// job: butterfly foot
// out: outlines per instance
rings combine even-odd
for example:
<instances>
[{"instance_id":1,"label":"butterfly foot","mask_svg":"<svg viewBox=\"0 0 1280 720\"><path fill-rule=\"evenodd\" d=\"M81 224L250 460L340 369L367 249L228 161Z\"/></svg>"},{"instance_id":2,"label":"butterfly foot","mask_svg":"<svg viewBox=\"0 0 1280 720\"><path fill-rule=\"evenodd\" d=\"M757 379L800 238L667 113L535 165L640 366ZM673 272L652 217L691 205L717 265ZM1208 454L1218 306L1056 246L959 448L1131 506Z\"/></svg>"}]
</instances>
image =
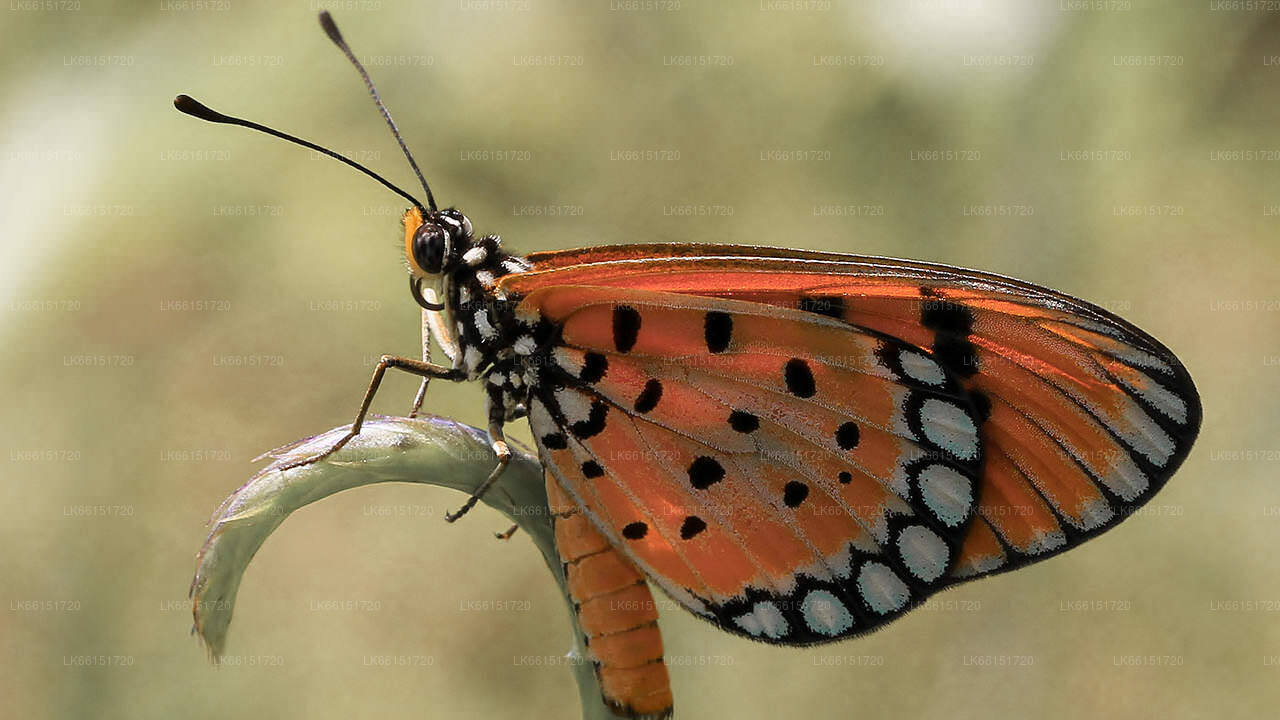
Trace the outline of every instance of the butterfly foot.
<instances>
[{"instance_id":1,"label":"butterfly foot","mask_svg":"<svg viewBox=\"0 0 1280 720\"><path fill-rule=\"evenodd\" d=\"M289 463L279 468L280 471L283 471L316 463L328 457L342 448L358 433L356 431L352 431L343 436L340 440L323 452L295 461Z\"/></svg>"},{"instance_id":2,"label":"butterfly foot","mask_svg":"<svg viewBox=\"0 0 1280 720\"><path fill-rule=\"evenodd\" d=\"M518 524L514 524L505 531L500 533L495 533L495 538L501 541L509 540L519 529Z\"/></svg>"},{"instance_id":3,"label":"butterfly foot","mask_svg":"<svg viewBox=\"0 0 1280 720\"><path fill-rule=\"evenodd\" d=\"M498 460L497 464L486 479L472 494L458 511L445 514L445 521L451 523L455 522L473 508L488 490L494 485L508 465L510 461L512 453L504 439L493 439L492 448ZM499 431L498 438L502 438ZM490 431L494 435L492 427Z\"/></svg>"}]
</instances>

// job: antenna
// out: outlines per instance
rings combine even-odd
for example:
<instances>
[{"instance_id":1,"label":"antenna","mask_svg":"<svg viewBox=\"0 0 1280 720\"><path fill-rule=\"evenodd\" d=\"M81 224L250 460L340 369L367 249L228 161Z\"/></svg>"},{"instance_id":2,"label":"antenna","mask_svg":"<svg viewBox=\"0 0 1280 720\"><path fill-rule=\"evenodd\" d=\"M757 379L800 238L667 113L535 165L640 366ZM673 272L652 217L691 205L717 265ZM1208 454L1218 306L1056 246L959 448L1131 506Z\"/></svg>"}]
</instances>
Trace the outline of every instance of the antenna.
<instances>
[{"instance_id":1,"label":"antenna","mask_svg":"<svg viewBox=\"0 0 1280 720\"><path fill-rule=\"evenodd\" d=\"M421 202L370 169L338 153L297 137L254 122L226 115L213 110L187 95L181 94L174 99L175 108L186 114L209 122L241 126L251 129L312 149L342 162L367 175L410 202L425 213Z\"/></svg>"},{"instance_id":2,"label":"antenna","mask_svg":"<svg viewBox=\"0 0 1280 720\"><path fill-rule=\"evenodd\" d=\"M368 73L345 42L332 17L326 9L319 13L320 24L328 36L346 56L360 74L375 103L398 143L425 191L429 209L434 213L437 209L433 195L419 167L410 152L387 108L382 101Z\"/></svg>"}]
</instances>

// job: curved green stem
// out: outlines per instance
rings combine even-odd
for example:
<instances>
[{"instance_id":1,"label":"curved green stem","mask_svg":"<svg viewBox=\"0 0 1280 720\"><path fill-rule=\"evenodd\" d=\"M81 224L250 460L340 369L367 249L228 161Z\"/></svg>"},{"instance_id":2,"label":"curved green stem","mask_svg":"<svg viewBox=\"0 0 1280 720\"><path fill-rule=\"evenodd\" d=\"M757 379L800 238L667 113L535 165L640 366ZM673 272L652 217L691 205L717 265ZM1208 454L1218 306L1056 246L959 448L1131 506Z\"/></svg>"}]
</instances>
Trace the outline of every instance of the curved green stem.
<instances>
[{"instance_id":1,"label":"curved green stem","mask_svg":"<svg viewBox=\"0 0 1280 720\"><path fill-rule=\"evenodd\" d=\"M223 653L239 585L249 562L268 536L296 509L340 491L380 482L412 482L451 488L469 494L485 480L496 461L484 431L437 417L406 418L370 417L357 437L322 462L281 471L279 467L326 450L348 430L342 427L267 453L274 461L224 501L212 518L212 529L197 558L198 566L191 587L195 630L214 659ZM580 692L584 720L607 720L617 717L603 704L595 673L582 644L582 635L566 591L565 580L556 549L541 467L536 457L514 444L512 460L501 480L481 501L510 517L535 542L566 600L573 625L572 669Z\"/></svg>"}]
</instances>

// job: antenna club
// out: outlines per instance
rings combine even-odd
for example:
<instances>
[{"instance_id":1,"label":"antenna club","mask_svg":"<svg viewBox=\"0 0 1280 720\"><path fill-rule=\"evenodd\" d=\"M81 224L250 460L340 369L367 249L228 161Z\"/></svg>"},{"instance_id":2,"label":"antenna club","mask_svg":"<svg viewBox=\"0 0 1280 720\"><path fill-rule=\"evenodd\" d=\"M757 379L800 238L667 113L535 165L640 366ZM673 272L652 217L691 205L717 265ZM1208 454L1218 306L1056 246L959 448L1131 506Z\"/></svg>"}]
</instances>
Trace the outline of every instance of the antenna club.
<instances>
[{"instance_id":1,"label":"antenna club","mask_svg":"<svg viewBox=\"0 0 1280 720\"><path fill-rule=\"evenodd\" d=\"M327 10L322 10L319 14L319 20L322 27L330 39L336 44L341 46L345 43L331 15Z\"/></svg>"},{"instance_id":2,"label":"antenna club","mask_svg":"<svg viewBox=\"0 0 1280 720\"><path fill-rule=\"evenodd\" d=\"M230 118L209 108L193 98L185 94L178 94L173 102L175 108L185 114L211 122L227 122Z\"/></svg>"}]
</instances>

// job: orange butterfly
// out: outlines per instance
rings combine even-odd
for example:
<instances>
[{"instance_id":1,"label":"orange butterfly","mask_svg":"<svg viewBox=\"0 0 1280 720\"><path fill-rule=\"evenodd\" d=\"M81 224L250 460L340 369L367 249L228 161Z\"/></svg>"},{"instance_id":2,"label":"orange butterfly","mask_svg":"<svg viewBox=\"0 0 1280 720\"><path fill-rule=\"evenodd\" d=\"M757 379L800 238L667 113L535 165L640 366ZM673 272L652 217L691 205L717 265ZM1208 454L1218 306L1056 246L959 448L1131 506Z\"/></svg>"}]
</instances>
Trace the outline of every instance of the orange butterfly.
<instances>
[{"instance_id":1,"label":"orange butterfly","mask_svg":"<svg viewBox=\"0 0 1280 720\"><path fill-rule=\"evenodd\" d=\"M395 367L429 378L484 381L497 468L452 522L498 479L509 455L502 425L527 415L542 459L561 557L607 703L626 716L668 716L672 699L648 580L692 612L735 634L774 644L810 646L873 631L950 585L1043 560L1106 531L1153 497L1186 457L1202 420L1197 391L1181 362L1157 340L1103 309L1051 290L993 274L913 261L758 247L662 244L601 247L518 256L505 251L496 235L476 236L469 219L456 209L438 210L428 187L426 206L363 167L295 137L217 113L182 95L178 109L211 121L248 126L326 152L372 176L414 203L403 217L412 296L430 313L430 329L452 364L386 356L379 365L348 440L359 428L384 371ZM321 14L327 34L351 57L331 19Z\"/></svg>"}]
</instances>

